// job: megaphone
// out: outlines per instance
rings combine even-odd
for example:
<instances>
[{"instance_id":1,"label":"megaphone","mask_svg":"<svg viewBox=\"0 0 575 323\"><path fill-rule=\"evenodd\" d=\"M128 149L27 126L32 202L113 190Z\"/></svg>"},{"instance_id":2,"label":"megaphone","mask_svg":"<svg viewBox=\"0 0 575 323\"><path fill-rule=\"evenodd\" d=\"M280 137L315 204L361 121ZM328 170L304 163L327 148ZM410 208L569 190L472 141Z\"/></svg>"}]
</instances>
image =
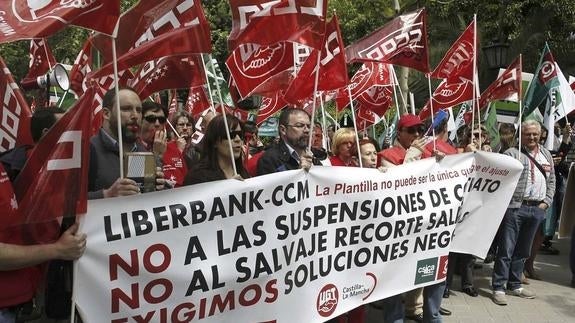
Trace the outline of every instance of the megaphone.
<instances>
[{"instance_id":1,"label":"megaphone","mask_svg":"<svg viewBox=\"0 0 575 323\"><path fill-rule=\"evenodd\" d=\"M70 83L67 71L63 65L58 63L53 68L53 69L44 75L36 78L24 79L21 84L21 87L26 90L35 89L39 88L44 89L48 88L51 86L57 86L66 92L70 87Z\"/></svg>"}]
</instances>

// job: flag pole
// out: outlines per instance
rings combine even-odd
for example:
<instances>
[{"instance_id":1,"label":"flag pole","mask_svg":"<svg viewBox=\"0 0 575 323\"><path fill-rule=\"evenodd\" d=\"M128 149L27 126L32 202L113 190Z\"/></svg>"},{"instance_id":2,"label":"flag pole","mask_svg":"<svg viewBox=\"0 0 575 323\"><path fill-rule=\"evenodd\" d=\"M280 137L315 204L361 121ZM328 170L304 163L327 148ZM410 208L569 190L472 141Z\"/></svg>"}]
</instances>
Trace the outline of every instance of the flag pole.
<instances>
[{"instance_id":1,"label":"flag pole","mask_svg":"<svg viewBox=\"0 0 575 323\"><path fill-rule=\"evenodd\" d=\"M519 114L518 135L518 150L521 151L522 145L521 139L522 117L523 113L522 98L523 93L522 92L522 54L519 54L519 63L520 67L519 80L519 91L518 95L519 109ZM520 157L518 157L518 160L520 160ZM519 156L521 155L520 153Z\"/></svg>"},{"instance_id":2,"label":"flag pole","mask_svg":"<svg viewBox=\"0 0 575 323\"><path fill-rule=\"evenodd\" d=\"M477 16L478 15L474 14L473 23L474 24L473 29L473 79L472 83L473 85L472 92L473 97L472 104L473 104L472 109L475 113L475 109L477 109L477 118L479 137L479 145L478 149L481 150L483 145L482 138L481 121L481 117L480 108L477 101L477 97L478 93L477 88L478 85L477 72ZM474 128L472 125L472 135ZM473 117L473 122L475 119Z\"/></svg>"},{"instance_id":3,"label":"flag pole","mask_svg":"<svg viewBox=\"0 0 575 323\"><path fill-rule=\"evenodd\" d=\"M206 84L208 89L208 95L209 93L211 104L212 102L212 108L214 112L215 110L215 106L213 103L214 99L212 95L212 92L209 80L208 74L207 74L205 61L203 55L204 54L200 54L201 59L206 80ZM218 83L217 76L214 71L214 78L214 79L216 83ZM215 72L215 67L213 66L213 62L209 61L212 66L212 67ZM224 103L222 102L221 102L222 104Z\"/></svg>"},{"instance_id":4,"label":"flag pole","mask_svg":"<svg viewBox=\"0 0 575 323\"><path fill-rule=\"evenodd\" d=\"M312 110L310 122L311 124L310 133L312 129L313 131L313 127L316 110L316 95L318 87L319 79L319 74L322 52L322 50L320 50L317 56L316 68L314 84L314 90L312 94ZM313 137L313 135L310 135L308 142L308 149L311 153L311 148Z\"/></svg>"},{"instance_id":5,"label":"flag pole","mask_svg":"<svg viewBox=\"0 0 575 323\"><path fill-rule=\"evenodd\" d=\"M358 131L355 113L355 110L352 98L351 90L349 84L347 87L349 100L350 102L350 106L352 114L352 117L354 128L356 139L356 146L358 155L360 154L359 136ZM363 164L360 156L357 157L359 157L358 159L360 168L363 168Z\"/></svg>"},{"instance_id":6,"label":"flag pole","mask_svg":"<svg viewBox=\"0 0 575 323\"><path fill-rule=\"evenodd\" d=\"M119 81L117 61L116 38L112 36L112 45L113 63L114 77L115 81L114 85L115 91L115 103L116 107L117 125L119 157L120 178L124 178L124 152L122 130L122 123L120 109L119 86Z\"/></svg>"},{"instance_id":7,"label":"flag pole","mask_svg":"<svg viewBox=\"0 0 575 323\"><path fill-rule=\"evenodd\" d=\"M433 141L433 147L434 153L436 150L435 129L433 126L434 118L433 99L433 95L431 89L431 78L430 74L427 74L428 83L429 99L429 103L431 111L432 131Z\"/></svg>"},{"instance_id":8,"label":"flag pole","mask_svg":"<svg viewBox=\"0 0 575 323\"><path fill-rule=\"evenodd\" d=\"M212 61L212 54L210 53L209 55L212 71L216 80L216 84L217 92L220 103L224 124L226 132L226 137L228 141L229 150L230 152L230 156L232 160L232 164L234 172L234 175L238 175L237 169L234 156L232 144L232 139L230 136L230 131L229 126L227 120L226 112L219 84L216 74L215 67ZM204 69L205 71L205 64Z\"/></svg>"},{"instance_id":9,"label":"flag pole","mask_svg":"<svg viewBox=\"0 0 575 323\"><path fill-rule=\"evenodd\" d=\"M320 95L319 97L321 110L322 112L322 144L323 148L327 150L327 131L326 124L327 126L326 119L326 113L323 100L323 97Z\"/></svg>"},{"instance_id":10,"label":"flag pole","mask_svg":"<svg viewBox=\"0 0 575 323\"><path fill-rule=\"evenodd\" d=\"M405 111L408 112L407 104L403 95L403 93L400 86L399 85L399 81L397 78L395 70L392 64L388 64L388 68L391 69L394 80L394 91L396 86L397 86L404 108L405 106ZM397 96L396 99L397 101Z\"/></svg>"}]
</instances>

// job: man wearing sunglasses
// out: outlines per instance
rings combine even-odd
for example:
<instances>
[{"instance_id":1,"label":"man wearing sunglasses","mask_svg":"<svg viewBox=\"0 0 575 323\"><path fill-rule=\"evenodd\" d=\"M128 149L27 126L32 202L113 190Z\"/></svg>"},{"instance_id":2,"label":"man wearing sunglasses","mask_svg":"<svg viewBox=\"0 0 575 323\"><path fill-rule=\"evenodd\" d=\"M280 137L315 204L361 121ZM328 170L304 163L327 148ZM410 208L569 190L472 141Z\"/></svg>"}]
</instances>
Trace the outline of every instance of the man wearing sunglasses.
<instances>
[{"instance_id":1,"label":"man wearing sunglasses","mask_svg":"<svg viewBox=\"0 0 575 323\"><path fill-rule=\"evenodd\" d=\"M423 124L418 116L411 114L405 114L399 118L397 126L396 140L393 146L378 153L379 165L386 167L391 167L415 160L420 159L425 151L424 147L428 138L421 137L424 133ZM431 153L427 152L424 156L429 157Z\"/></svg>"},{"instance_id":2,"label":"man wearing sunglasses","mask_svg":"<svg viewBox=\"0 0 575 323\"><path fill-rule=\"evenodd\" d=\"M167 121L167 117L168 113L167 108L160 104L152 101L146 101L142 103L142 121L141 138L142 142L148 151L153 152L157 160L161 161L166 150L167 140L167 133L165 129Z\"/></svg>"},{"instance_id":3,"label":"man wearing sunglasses","mask_svg":"<svg viewBox=\"0 0 575 323\"><path fill-rule=\"evenodd\" d=\"M384 322L390 321L403 320L404 316L408 319L418 322L436 322L441 320L441 315L451 315L451 311L441 307L442 298L445 287L445 283L439 283L405 293L405 314L404 311L404 306L401 301L401 295L392 296L386 299L382 300L385 316ZM396 140L393 146L378 153L379 165L389 168L423 158L429 157L433 154L424 148L431 138L421 137L425 132L422 121L418 116L411 114L405 114L400 117L397 126Z\"/></svg>"}]
</instances>

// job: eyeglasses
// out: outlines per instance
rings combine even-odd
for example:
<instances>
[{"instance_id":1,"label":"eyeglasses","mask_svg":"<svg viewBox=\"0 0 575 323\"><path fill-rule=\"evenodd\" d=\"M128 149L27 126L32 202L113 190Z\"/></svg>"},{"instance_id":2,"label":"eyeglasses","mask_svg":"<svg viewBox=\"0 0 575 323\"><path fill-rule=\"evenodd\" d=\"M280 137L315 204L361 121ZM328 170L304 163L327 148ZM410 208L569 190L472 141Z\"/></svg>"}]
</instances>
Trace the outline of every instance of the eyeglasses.
<instances>
[{"instance_id":1,"label":"eyeglasses","mask_svg":"<svg viewBox=\"0 0 575 323\"><path fill-rule=\"evenodd\" d=\"M299 123L295 123L297 124L291 125L287 124L286 126L295 128L300 129L305 129L303 128L311 129L311 125L309 124Z\"/></svg>"},{"instance_id":2,"label":"eyeglasses","mask_svg":"<svg viewBox=\"0 0 575 323\"><path fill-rule=\"evenodd\" d=\"M242 140L244 140L245 136L243 131L239 130L234 130L236 131L231 131L229 132L230 138L232 141L237 136ZM228 138L224 138L222 139L226 139Z\"/></svg>"},{"instance_id":3,"label":"eyeglasses","mask_svg":"<svg viewBox=\"0 0 575 323\"><path fill-rule=\"evenodd\" d=\"M145 120L150 123L154 123L157 121L161 124L167 123L166 122L166 117L161 116L149 115L144 117Z\"/></svg>"},{"instance_id":4,"label":"eyeglasses","mask_svg":"<svg viewBox=\"0 0 575 323\"><path fill-rule=\"evenodd\" d=\"M180 123L176 124L177 126L182 127L192 127L192 123Z\"/></svg>"}]
</instances>

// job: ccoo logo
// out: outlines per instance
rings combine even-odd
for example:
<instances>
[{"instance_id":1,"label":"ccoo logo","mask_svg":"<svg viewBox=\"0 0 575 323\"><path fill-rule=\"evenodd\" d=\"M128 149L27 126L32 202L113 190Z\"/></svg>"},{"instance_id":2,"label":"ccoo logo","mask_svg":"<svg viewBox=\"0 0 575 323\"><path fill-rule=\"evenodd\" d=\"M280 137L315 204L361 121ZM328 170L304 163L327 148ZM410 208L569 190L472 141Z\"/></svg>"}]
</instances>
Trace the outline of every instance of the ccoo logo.
<instances>
[{"instance_id":1,"label":"ccoo logo","mask_svg":"<svg viewBox=\"0 0 575 323\"><path fill-rule=\"evenodd\" d=\"M12 0L12 10L16 18L20 21L25 23L29 23L48 18L50 18L58 20L65 24L70 22L62 17L61 10L73 10L75 9L83 11L85 13L98 9L103 5L102 1L94 0L28 0L24 1L20 0ZM73 18L77 18L76 14Z\"/></svg>"},{"instance_id":2,"label":"ccoo logo","mask_svg":"<svg viewBox=\"0 0 575 323\"><path fill-rule=\"evenodd\" d=\"M336 286L332 284L328 284L323 287L320 291L317 298L316 304L316 308L320 316L324 317L328 317L333 314L337 306L339 297L339 292Z\"/></svg>"}]
</instances>

